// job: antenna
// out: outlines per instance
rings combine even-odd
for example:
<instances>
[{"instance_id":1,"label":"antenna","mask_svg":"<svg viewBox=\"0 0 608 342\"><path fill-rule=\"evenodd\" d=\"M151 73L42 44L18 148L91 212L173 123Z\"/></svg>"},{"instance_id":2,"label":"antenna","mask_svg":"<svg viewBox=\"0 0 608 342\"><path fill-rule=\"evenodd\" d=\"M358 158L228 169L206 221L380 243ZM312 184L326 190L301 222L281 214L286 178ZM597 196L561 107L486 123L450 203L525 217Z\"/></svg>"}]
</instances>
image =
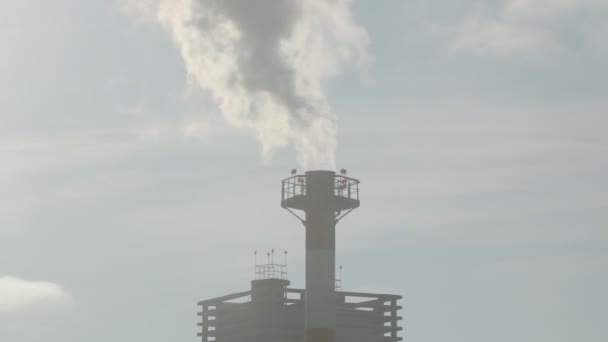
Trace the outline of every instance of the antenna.
<instances>
[{"instance_id":1,"label":"antenna","mask_svg":"<svg viewBox=\"0 0 608 342\"><path fill-rule=\"evenodd\" d=\"M286 249L284 252L284 269L285 279L288 279L288 275L287 260L287 253L288 253Z\"/></svg>"},{"instance_id":2,"label":"antenna","mask_svg":"<svg viewBox=\"0 0 608 342\"><path fill-rule=\"evenodd\" d=\"M288 280L287 267L287 250L284 250L284 264L281 264L279 260L275 260L275 249L271 249L269 252L265 252L267 257L266 262L258 263L257 258L258 251L256 249L254 252L254 280L277 279L284 280Z\"/></svg>"},{"instance_id":3,"label":"antenna","mask_svg":"<svg viewBox=\"0 0 608 342\"><path fill-rule=\"evenodd\" d=\"M335 283L335 290L338 291L342 291L342 281L343 283L342 276L342 265L340 265L339 268L338 278L336 278Z\"/></svg>"}]
</instances>

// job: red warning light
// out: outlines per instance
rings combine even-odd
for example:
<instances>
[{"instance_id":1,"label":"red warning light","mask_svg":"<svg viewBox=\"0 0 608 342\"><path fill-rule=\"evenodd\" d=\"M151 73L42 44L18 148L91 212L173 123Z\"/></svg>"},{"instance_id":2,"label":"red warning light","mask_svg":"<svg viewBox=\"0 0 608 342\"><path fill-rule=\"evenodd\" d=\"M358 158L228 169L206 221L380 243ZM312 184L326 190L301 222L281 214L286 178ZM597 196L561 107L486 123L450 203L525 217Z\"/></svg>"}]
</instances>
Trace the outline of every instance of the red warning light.
<instances>
[{"instance_id":1,"label":"red warning light","mask_svg":"<svg viewBox=\"0 0 608 342\"><path fill-rule=\"evenodd\" d=\"M340 171L340 172L342 175L346 175L347 174L347 170L344 168L343 167Z\"/></svg>"},{"instance_id":2,"label":"red warning light","mask_svg":"<svg viewBox=\"0 0 608 342\"><path fill-rule=\"evenodd\" d=\"M345 178L343 178L339 181L343 184L345 184L347 181L347 179Z\"/></svg>"},{"instance_id":3,"label":"red warning light","mask_svg":"<svg viewBox=\"0 0 608 342\"><path fill-rule=\"evenodd\" d=\"M304 181L303 177L298 177L297 181L299 182L297 183L303 183Z\"/></svg>"},{"instance_id":4,"label":"red warning light","mask_svg":"<svg viewBox=\"0 0 608 342\"><path fill-rule=\"evenodd\" d=\"M296 170L295 168L291 170L291 174L293 175L297 174L297 168Z\"/></svg>"}]
</instances>

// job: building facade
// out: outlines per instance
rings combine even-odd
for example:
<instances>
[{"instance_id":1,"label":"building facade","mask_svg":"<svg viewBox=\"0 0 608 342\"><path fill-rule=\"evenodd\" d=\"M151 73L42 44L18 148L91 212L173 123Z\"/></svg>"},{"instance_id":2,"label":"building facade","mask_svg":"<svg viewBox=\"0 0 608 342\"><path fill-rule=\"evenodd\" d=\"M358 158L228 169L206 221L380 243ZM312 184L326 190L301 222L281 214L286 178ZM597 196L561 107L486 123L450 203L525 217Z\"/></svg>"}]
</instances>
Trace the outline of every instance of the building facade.
<instances>
[{"instance_id":1,"label":"building facade","mask_svg":"<svg viewBox=\"0 0 608 342\"><path fill-rule=\"evenodd\" d=\"M202 342L305 342L305 290L289 288L290 283L287 279L271 279L252 280L250 290L205 300L198 302L201 310L198 314L201 318L198 324L201 328L199 335ZM398 305L402 297L398 295L336 291L336 332L335 341L340 342L397 342L403 339L398 335L402 328L398 324L401 319L399 312L402 307Z\"/></svg>"}]
</instances>

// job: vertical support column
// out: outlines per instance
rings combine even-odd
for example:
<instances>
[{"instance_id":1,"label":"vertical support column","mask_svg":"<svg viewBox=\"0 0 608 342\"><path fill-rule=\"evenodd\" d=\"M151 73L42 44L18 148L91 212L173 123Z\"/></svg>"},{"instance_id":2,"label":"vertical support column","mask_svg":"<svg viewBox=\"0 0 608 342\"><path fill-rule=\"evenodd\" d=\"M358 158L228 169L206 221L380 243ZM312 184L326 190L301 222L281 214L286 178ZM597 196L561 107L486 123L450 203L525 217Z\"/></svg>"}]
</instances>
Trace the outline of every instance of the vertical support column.
<instances>
[{"instance_id":1,"label":"vertical support column","mask_svg":"<svg viewBox=\"0 0 608 342\"><path fill-rule=\"evenodd\" d=\"M305 314L306 336L306 342L335 342L336 315L335 282L335 188L334 182L335 171L308 171L306 175L306 287Z\"/></svg>"},{"instance_id":2,"label":"vertical support column","mask_svg":"<svg viewBox=\"0 0 608 342\"><path fill-rule=\"evenodd\" d=\"M392 298L391 303L391 320L392 318L391 325L391 329L392 327L391 333L391 337L393 341L398 341L398 337L397 335L398 331L397 326L397 300Z\"/></svg>"},{"instance_id":3,"label":"vertical support column","mask_svg":"<svg viewBox=\"0 0 608 342\"><path fill-rule=\"evenodd\" d=\"M202 310L202 342L208 342L208 329L209 331L208 322L208 314L207 316L208 310L208 305L204 304L203 303Z\"/></svg>"}]
</instances>

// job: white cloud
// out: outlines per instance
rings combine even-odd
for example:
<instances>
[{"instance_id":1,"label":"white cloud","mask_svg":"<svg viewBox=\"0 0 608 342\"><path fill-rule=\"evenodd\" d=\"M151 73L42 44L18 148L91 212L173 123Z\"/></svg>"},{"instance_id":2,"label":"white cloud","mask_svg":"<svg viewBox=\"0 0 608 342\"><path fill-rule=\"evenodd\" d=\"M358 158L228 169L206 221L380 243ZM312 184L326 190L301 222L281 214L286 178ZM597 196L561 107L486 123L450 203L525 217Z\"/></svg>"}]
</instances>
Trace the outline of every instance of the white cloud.
<instances>
[{"instance_id":1,"label":"white cloud","mask_svg":"<svg viewBox=\"0 0 608 342\"><path fill-rule=\"evenodd\" d=\"M204 119L198 118L191 118L187 119L184 119L180 124L172 121L160 120L153 121L141 124L135 127L130 130L131 133L138 141L155 143L180 140L185 139L201 139L209 136L210 130L212 126L210 122Z\"/></svg>"},{"instance_id":2,"label":"white cloud","mask_svg":"<svg viewBox=\"0 0 608 342\"><path fill-rule=\"evenodd\" d=\"M606 1L601 0L526 0L509 0L505 7L505 12L507 15L521 17L543 17L561 15L574 8L587 6L606 5Z\"/></svg>"},{"instance_id":3,"label":"white cloud","mask_svg":"<svg viewBox=\"0 0 608 342\"><path fill-rule=\"evenodd\" d=\"M103 86L104 90L109 91L120 87L124 85L129 81L127 76L125 75L116 75L118 76L114 76L107 79L103 82Z\"/></svg>"},{"instance_id":4,"label":"white cloud","mask_svg":"<svg viewBox=\"0 0 608 342\"><path fill-rule=\"evenodd\" d=\"M51 282L42 282L28 281L20 278L9 276L0 277L0 315L10 314L41 307L63 305L69 304L73 300L71 295L59 285Z\"/></svg>"},{"instance_id":5,"label":"white cloud","mask_svg":"<svg viewBox=\"0 0 608 342\"><path fill-rule=\"evenodd\" d=\"M149 125L147 126L139 127L132 129L132 133L135 137L138 140L146 142L156 142L154 143L160 142L163 138L167 138L169 135L168 130L166 127L158 125Z\"/></svg>"},{"instance_id":6,"label":"white cloud","mask_svg":"<svg viewBox=\"0 0 608 342\"><path fill-rule=\"evenodd\" d=\"M208 134L209 128L209 123L205 121L190 121L182 126L181 131L182 135L187 138L191 138L195 139L204 137Z\"/></svg>"},{"instance_id":7,"label":"white cloud","mask_svg":"<svg viewBox=\"0 0 608 342\"><path fill-rule=\"evenodd\" d=\"M157 0L117 0L120 10L128 14L135 14L140 23L148 22L155 20L156 16Z\"/></svg>"},{"instance_id":8,"label":"white cloud","mask_svg":"<svg viewBox=\"0 0 608 342\"><path fill-rule=\"evenodd\" d=\"M518 53L552 49L556 46L552 34L548 32L531 27L516 25L504 21L496 20L485 20L478 18L469 18L462 23L459 29L453 46L458 49L470 50L480 52L485 52L496 53L500 55L509 55Z\"/></svg>"},{"instance_id":9,"label":"white cloud","mask_svg":"<svg viewBox=\"0 0 608 342\"><path fill-rule=\"evenodd\" d=\"M562 31L567 29L560 25L566 17L574 20L574 25L582 36L582 40L591 40L594 33L597 29L604 26L602 22L595 20L585 20L585 15L575 18L582 13L591 13L595 10L608 8L608 2L601 0L509 0L497 12L485 11L475 11L475 14L463 18L454 29L453 47L459 50L483 53L491 53L504 56L523 55L535 55L540 53L555 52L565 48ZM587 48L595 48L594 44L587 44Z\"/></svg>"},{"instance_id":10,"label":"white cloud","mask_svg":"<svg viewBox=\"0 0 608 342\"><path fill-rule=\"evenodd\" d=\"M117 112L136 116L141 116L145 111L144 105L140 103L137 104L125 106L118 106L116 110Z\"/></svg>"}]
</instances>

